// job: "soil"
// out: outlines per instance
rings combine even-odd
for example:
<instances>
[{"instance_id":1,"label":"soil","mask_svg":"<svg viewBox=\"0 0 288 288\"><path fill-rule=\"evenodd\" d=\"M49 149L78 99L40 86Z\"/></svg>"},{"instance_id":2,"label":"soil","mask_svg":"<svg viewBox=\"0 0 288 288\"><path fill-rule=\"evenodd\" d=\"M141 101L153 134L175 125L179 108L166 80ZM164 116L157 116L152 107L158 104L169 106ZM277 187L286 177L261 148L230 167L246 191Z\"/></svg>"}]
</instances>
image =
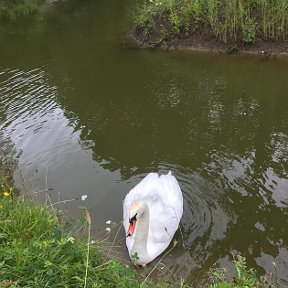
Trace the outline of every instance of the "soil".
<instances>
[{"instance_id":1,"label":"soil","mask_svg":"<svg viewBox=\"0 0 288 288\"><path fill-rule=\"evenodd\" d=\"M187 49L199 51L205 51L230 54L244 53L245 54L252 54L268 56L288 56L288 39L284 40L271 40L255 39L253 43L247 43L240 41L228 40L224 42L218 39L209 28L203 27L188 31L180 31L180 33L170 33L161 37L161 28L165 26L165 30L172 29L163 23L159 23L148 31L138 26L135 26L130 34L130 38L132 41L132 45L135 45L139 47L172 49Z\"/></svg>"}]
</instances>

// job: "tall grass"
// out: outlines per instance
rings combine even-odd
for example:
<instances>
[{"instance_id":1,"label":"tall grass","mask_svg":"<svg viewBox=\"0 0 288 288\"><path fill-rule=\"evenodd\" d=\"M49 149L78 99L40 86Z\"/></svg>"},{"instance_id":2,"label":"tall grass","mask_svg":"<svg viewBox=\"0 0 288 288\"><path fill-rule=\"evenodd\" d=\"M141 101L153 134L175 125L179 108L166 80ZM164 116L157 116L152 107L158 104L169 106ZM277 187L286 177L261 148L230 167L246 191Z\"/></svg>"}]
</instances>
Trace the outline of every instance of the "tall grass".
<instances>
[{"instance_id":1,"label":"tall grass","mask_svg":"<svg viewBox=\"0 0 288 288\"><path fill-rule=\"evenodd\" d=\"M41 4L42 4L46 1L44 0L0 0L0 18L7 18L13 21L20 17L26 16L38 10Z\"/></svg>"},{"instance_id":2,"label":"tall grass","mask_svg":"<svg viewBox=\"0 0 288 288\"><path fill-rule=\"evenodd\" d=\"M204 27L209 30L219 39L225 42L240 40L246 42L252 42L257 39L267 40L270 39L276 40L283 39L288 36L288 0L221 0L180 0L176 1L172 0L162 0L142 1L138 0L137 4L138 12L136 20L137 24L145 26L145 23L153 23L162 18L162 22L171 33L181 34L184 31L195 31L195 27L202 28ZM144 20L140 23L138 19Z\"/></svg>"}]
</instances>

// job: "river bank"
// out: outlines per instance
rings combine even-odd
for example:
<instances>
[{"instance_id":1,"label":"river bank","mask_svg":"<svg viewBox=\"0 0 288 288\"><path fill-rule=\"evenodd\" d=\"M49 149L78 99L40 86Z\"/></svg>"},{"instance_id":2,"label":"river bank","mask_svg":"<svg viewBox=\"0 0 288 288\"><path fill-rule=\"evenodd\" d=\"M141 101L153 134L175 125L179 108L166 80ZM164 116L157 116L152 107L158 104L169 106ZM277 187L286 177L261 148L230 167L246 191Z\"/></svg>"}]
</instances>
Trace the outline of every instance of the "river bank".
<instances>
[{"instance_id":1,"label":"river bank","mask_svg":"<svg viewBox=\"0 0 288 288\"><path fill-rule=\"evenodd\" d=\"M13 177L18 161L14 158L17 153L9 141L0 133L0 240L0 288L12 288L29 287L33 288L50 287L88 287L92 288L105 287L125 287L130 288L138 287L147 288L151 287L166 288L171 287L169 283L158 282L152 281L149 275L150 270L140 271L133 269L133 265L123 265L113 255L115 249L114 244L109 238L113 223L107 222L110 226L104 232L102 237L96 237L91 230L95 223L88 210L86 203L87 195L81 197L81 203L82 215L81 219L68 219L65 213L65 206L58 205L67 201L60 201L52 204L48 189L30 188L22 176L22 188L15 188ZM189 288L179 279L179 288Z\"/></svg>"},{"instance_id":2,"label":"river bank","mask_svg":"<svg viewBox=\"0 0 288 288\"><path fill-rule=\"evenodd\" d=\"M188 50L200 52L204 52L223 54L240 54L270 56L288 57L288 42L280 41L281 42L267 41L262 41L260 40L249 44L240 42L236 43L233 42L229 43L225 43L209 35L198 33L193 34L188 37L184 37L178 36L174 38L159 38L157 33L152 33L147 37L139 27L135 26L129 36L132 39L129 45L133 47L134 46L145 48L150 48L152 49L159 48L167 50Z\"/></svg>"},{"instance_id":3,"label":"river bank","mask_svg":"<svg viewBox=\"0 0 288 288\"><path fill-rule=\"evenodd\" d=\"M249 54L255 54L269 56L277 55L282 56L288 56L287 26L288 20L287 15L288 1L276 1L272 3L265 1L220 1L222 2L204 0L192 1L160 1L156 0L138 4L135 19L135 24L130 35L131 39L137 46L153 48L159 47L167 49L187 49L232 54L242 53Z\"/></svg>"},{"instance_id":4,"label":"river bank","mask_svg":"<svg viewBox=\"0 0 288 288\"><path fill-rule=\"evenodd\" d=\"M170 288L174 287L187 288L192 287L182 280L165 282L152 278L152 274L162 259L154 265L143 268L135 268L132 263L126 266L109 256L115 240L109 243L110 226L107 230L107 235L102 239L96 239L91 230L93 223L89 212L85 205L86 195L82 195L83 207L83 216L81 221L72 221L67 219L62 210L53 208L48 190L34 191L27 190L28 186L23 182L24 192L13 186L11 175L4 170L0 170L0 288L38 287L89 287L93 288L102 287L148 288L152 287L161 288ZM238 272L234 279L230 280L227 277L227 270L214 267L207 276L210 283L207 288L241 287L252 284L248 287L263 287L265 278L258 280L255 269L248 270L245 258L239 256L234 258L235 267ZM46 205L35 200L35 196L40 194L44 193ZM103 251L108 246L109 253L105 256ZM112 221L106 221L109 226Z\"/></svg>"},{"instance_id":5,"label":"river bank","mask_svg":"<svg viewBox=\"0 0 288 288\"><path fill-rule=\"evenodd\" d=\"M0 273L0 288L38 287L89 287L93 288L102 287L148 288L152 287L161 288L170 288L174 287L191 288L184 280L164 282L151 277L153 272L162 259L154 265L143 268L133 268L133 264L125 266L111 256L103 254L103 246L107 246L110 253L114 243L108 241L111 228L106 228L108 236L103 239L96 239L91 230L93 223L89 212L84 203L82 207L83 211L83 219L76 225L74 220L74 227L66 218L62 211L54 208L49 197L49 191L45 189L41 191L30 191L25 189L19 195L19 189L15 188L11 182L11 177L4 171L0 171ZM227 269L214 267L207 276L209 284L204 286L208 288L243 287L266 287L267 277L257 278L255 269L247 269L245 257L233 256L235 268L238 272L232 280L227 277L228 273ZM46 204L35 201L34 194L44 193L46 198ZM85 202L87 195L83 195L81 200ZM28 187L24 182L24 187Z\"/></svg>"}]
</instances>

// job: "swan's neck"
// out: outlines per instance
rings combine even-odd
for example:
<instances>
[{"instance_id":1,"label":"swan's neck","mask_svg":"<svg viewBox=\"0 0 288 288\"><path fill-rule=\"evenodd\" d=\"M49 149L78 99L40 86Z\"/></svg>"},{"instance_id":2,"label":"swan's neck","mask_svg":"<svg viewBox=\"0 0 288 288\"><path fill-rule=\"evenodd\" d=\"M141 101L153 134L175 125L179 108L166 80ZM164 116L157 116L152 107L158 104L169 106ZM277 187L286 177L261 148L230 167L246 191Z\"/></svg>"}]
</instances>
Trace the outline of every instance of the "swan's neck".
<instances>
[{"instance_id":1,"label":"swan's neck","mask_svg":"<svg viewBox=\"0 0 288 288\"><path fill-rule=\"evenodd\" d=\"M148 259L149 259L149 255L147 249L147 244L149 229L149 224L150 216L149 209L148 205L144 202L143 201L144 211L141 215L137 220L134 243L130 252L130 257L133 259L134 256L137 263L138 264L145 264ZM140 258L137 260L136 254Z\"/></svg>"}]
</instances>

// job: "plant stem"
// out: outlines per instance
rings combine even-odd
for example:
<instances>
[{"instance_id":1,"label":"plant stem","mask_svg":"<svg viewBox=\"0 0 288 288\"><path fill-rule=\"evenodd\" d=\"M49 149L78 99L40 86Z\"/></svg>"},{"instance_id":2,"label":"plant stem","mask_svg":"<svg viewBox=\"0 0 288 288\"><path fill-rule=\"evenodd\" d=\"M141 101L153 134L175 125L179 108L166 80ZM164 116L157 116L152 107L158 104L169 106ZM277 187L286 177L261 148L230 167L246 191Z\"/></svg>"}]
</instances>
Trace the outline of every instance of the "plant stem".
<instances>
[{"instance_id":1,"label":"plant stem","mask_svg":"<svg viewBox=\"0 0 288 288\"><path fill-rule=\"evenodd\" d=\"M86 218L88 225L88 233L87 246L86 263L85 275L84 284L84 288L86 288L87 284L88 269L89 261L90 246L91 230L91 219L90 215L88 211L86 211Z\"/></svg>"}]
</instances>

